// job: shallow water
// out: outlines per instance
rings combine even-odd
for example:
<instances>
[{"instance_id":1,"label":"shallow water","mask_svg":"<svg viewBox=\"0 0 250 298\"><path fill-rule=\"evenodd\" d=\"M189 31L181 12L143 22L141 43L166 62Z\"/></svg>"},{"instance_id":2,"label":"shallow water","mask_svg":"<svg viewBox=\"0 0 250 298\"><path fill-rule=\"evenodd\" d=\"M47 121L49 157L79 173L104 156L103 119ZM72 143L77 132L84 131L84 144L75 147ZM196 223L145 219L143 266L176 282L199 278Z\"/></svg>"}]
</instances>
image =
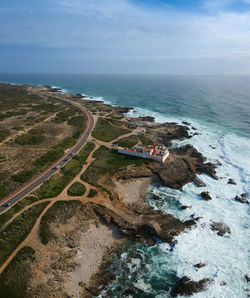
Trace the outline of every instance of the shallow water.
<instances>
[{"instance_id":1,"label":"shallow water","mask_svg":"<svg viewBox=\"0 0 250 298\"><path fill-rule=\"evenodd\" d=\"M203 174L199 177L206 183L206 187L198 188L192 183L184 186L182 191L173 190L159 185L152 187L149 191L148 200L151 205L183 220L190 219L191 214L202 217L196 227L176 237L177 243L172 252L167 243L159 243L155 246L147 248L142 245L134 247L128 246L120 258L116 260L116 269L117 280L110 285L111 297L130 297L124 294L124 289L133 288L136 292L136 297L170 297L169 293L176 280L175 274L179 277L186 275L194 280L198 280L204 277L214 278L214 282L204 292L193 295L193 297L230 297L235 298L247 296L247 285L244 275L248 272L249 264L249 205L239 203L234 201L235 196L245 192L250 196L250 86L248 77L195 77L145 76L110 76L64 75L0 75L0 80L15 83L54 85L65 89L69 92L82 93L97 97L116 105L135 107L137 113L130 112L130 116L145 115L151 115L155 117L157 122L174 121L180 123L184 120L188 121L202 134L181 142L175 142L172 146L179 146L190 143L210 161L218 160L222 165L216 170L220 180L215 180ZM231 234L221 237L211 231L210 226L211 221L222 221L230 227ZM202 200L199 195L201 191L209 191L213 199L209 201ZM206 266L196 271L194 265L201 262L206 262ZM162 198L158 201L152 200L152 194L157 194ZM229 178L234 179L237 185L226 184ZM191 207L181 211L180 205L186 205ZM226 285L220 285L225 281Z\"/></svg>"}]
</instances>

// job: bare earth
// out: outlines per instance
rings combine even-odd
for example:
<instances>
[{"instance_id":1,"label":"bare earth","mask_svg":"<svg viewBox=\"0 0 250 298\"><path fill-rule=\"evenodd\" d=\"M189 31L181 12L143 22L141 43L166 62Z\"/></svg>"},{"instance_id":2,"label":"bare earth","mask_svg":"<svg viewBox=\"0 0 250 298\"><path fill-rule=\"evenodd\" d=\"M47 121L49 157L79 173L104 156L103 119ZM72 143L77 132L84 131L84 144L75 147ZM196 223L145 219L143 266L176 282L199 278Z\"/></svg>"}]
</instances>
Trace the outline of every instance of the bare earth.
<instances>
[{"instance_id":1,"label":"bare earth","mask_svg":"<svg viewBox=\"0 0 250 298\"><path fill-rule=\"evenodd\" d=\"M116 226L108 226L101 224L96 225L92 223L87 231L81 235L80 244L77 254L73 260L81 265L75 269L77 270L70 273L68 280L68 288L67 292L71 297L78 298L82 297L82 290L81 283L89 284L92 275L98 271L98 269L102 262L103 257L108 247L112 246L122 238L118 229Z\"/></svg>"},{"instance_id":2,"label":"bare earth","mask_svg":"<svg viewBox=\"0 0 250 298\"><path fill-rule=\"evenodd\" d=\"M126 180L124 181L120 180L115 182L116 189L120 195L124 200L127 204L131 204L135 203L144 202L147 192L148 189L151 184L152 180L151 178L135 178L137 179Z\"/></svg>"}]
</instances>

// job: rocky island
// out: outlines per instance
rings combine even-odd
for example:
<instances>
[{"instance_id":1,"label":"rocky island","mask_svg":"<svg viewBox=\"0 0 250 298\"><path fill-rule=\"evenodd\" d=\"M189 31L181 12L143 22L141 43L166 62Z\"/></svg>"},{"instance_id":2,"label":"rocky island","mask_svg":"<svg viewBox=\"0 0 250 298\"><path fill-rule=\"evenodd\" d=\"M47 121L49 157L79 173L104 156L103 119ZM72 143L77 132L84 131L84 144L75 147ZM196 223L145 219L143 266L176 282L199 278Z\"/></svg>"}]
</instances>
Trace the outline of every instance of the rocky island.
<instances>
[{"instance_id":1,"label":"rocky island","mask_svg":"<svg viewBox=\"0 0 250 298\"><path fill-rule=\"evenodd\" d=\"M30 179L39 172L39 166L46 168L55 160L47 160L53 151L62 152L61 156L77 142L78 132L86 127L86 120L79 110L69 107L65 100L82 105L92 113L94 120L94 129L85 146L61 169L29 195L0 215L1 230L0 239L0 294L11 297L93 297L99 295L116 276L109 268L113 264L109 255L121 253L125 242L130 241L132 246L138 243L153 246L158 240L170 243L173 248L175 244L174 238L186 229L195 228L198 218L182 221L169 214L154 209L147 204L147 188L154 183L159 183L170 188L181 190L185 184L192 182L198 187L204 186L204 182L196 175L205 174L216 180L216 165L211 163L191 145L172 148L172 142L192 137L188 121L182 124L172 123L156 124L153 117L128 117L124 115L133 108L114 107L79 94L61 94L58 88L34 86L21 86L25 98L35 98L47 104L42 107L53 112L47 122L53 121L67 129L68 138L67 142L61 138L54 145L46 155L33 156L33 162L24 170ZM120 154L116 151L117 146L132 148L136 146L151 146L155 144L169 148L169 155L164 163L132 156ZM212 282L209 278L197 282L183 276L172 291L174 297L180 294L190 295L202 290ZM11 130L8 135L3 136L0 151L3 157L1 161L4 168L8 161L6 154L5 147L15 146L16 133ZM18 110L12 107L1 114L3 119L0 123L2 132L6 122L18 117ZM35 145L38 150L42 149L47 139L39 137L39 143L32 145L28 143L20 145L22 150ZM45 119L41 119L36 128L36 133L44 134ZM222 227L215 223L210 226L222 236ZM11 183L12 190L24 185L26 181ZM27 129L18 133L18 138L34 128ZM133 289L123 289L121 295L131 292L133 296ZM210 200L210 195L205 193L201 196L206 200ZM20 170L16 168L14 175L20 176ZM20 105L24 115L28 112ZM57 132L51 128L51 136ZM12 93L10 85L8 92ZM34 101L33 106L39 104ZM12 286L15 281L16 287Z\"/></svg>"}]
</instances>

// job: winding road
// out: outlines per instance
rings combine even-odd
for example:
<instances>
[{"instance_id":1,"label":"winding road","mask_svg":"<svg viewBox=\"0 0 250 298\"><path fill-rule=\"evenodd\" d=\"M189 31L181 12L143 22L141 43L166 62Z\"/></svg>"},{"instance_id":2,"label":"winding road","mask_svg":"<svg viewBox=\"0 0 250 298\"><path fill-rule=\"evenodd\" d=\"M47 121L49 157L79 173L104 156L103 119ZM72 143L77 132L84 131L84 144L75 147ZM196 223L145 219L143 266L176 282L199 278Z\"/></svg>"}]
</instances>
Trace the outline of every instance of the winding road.
<instances>
[{"instance_id":1,"label":"winding road","mask_svg":"<svg viewBox=\"0 0 250 298\"><path fill-rule=\"evenodd\" d=\"M88 119L87 127L74 146L60 159L54 164L41 174L22 188L17 191L13 194L1 201L0 202L0 214L4 212L8 208L17 202L36 189L40 185L52 176L61 168L68 163L71 159L86 143L88 139L91 134L94 127L94 119L90 111L85 108L78 103L56 96L50 96L54 99L66 102L78 107L81 111L85 113Z\"/></svg>"}]
</instances>

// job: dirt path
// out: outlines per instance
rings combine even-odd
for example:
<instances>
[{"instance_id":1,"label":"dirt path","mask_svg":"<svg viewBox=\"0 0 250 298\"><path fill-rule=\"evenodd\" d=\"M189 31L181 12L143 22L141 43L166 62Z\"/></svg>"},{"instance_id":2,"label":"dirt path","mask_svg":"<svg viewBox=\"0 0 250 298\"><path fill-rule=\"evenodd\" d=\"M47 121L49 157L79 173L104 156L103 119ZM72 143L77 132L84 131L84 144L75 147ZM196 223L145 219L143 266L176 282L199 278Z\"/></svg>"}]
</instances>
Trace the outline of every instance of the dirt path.
<instances>
[{"instance_id":1,"label":"dirt path","mask_svg":"<svg viewBox=\"0 0 250 298\"><path fill-rule=\"evenodd\" d=\"M116 143L122 139L125 138L135 135L139 135L137 134L143 129L139 128L137 128L131 132L127 134L122 135L116 138L109 142L99 141L101 140L96 139L92 136L91 138L94 142L100 146L105 146L109 148L112 148L112 144L115 143Z\"/></svg>"},{"instance_id":2,"label":"dirt path","mask_svg":"<svg viewBox=\"0 0 250 298\"><path fill-rule=\"evenodd\" d=\"M17 248L14 251L8 258L4 264L0 268L0 275L7 266L8 266L11 261L22 248L26 246L30 246L34 248L38 245L41 245L39 234L39 228L41 220L45 213L58 201L69 201L78 200L85 204L91 202L102 205L124 220L129 222L135 223L135 219L127 213L127 210L123 212L120 208L115 207L111 201L107 193L102 190L91 185L86 182L81 180L81 176L92 163L96 159L92 157L94 153L102 144L106 146L111 147L113 142L116 142L121 139L138 133L139 129L137 129L132 132L128 134L119 137L112 141L108 143L95 140L95 147L90 154L86 160L87 164L84 164L82 170L65 188L57 197L40 200L27 206L19 212L14 215L3 227L1 230L7 227L14 220L20 215L24 212L30 208L43 202L51 202L45 208L37 219L35 224L30 232L23 242L19 244ZM85 185L86 191L84 195L79 197L70 197L67 193L71 185L76 182L79 182ZM98 195L93 198L87 198L88 193L91 188L98 190Z\"/></svg>"}]
</instances>

